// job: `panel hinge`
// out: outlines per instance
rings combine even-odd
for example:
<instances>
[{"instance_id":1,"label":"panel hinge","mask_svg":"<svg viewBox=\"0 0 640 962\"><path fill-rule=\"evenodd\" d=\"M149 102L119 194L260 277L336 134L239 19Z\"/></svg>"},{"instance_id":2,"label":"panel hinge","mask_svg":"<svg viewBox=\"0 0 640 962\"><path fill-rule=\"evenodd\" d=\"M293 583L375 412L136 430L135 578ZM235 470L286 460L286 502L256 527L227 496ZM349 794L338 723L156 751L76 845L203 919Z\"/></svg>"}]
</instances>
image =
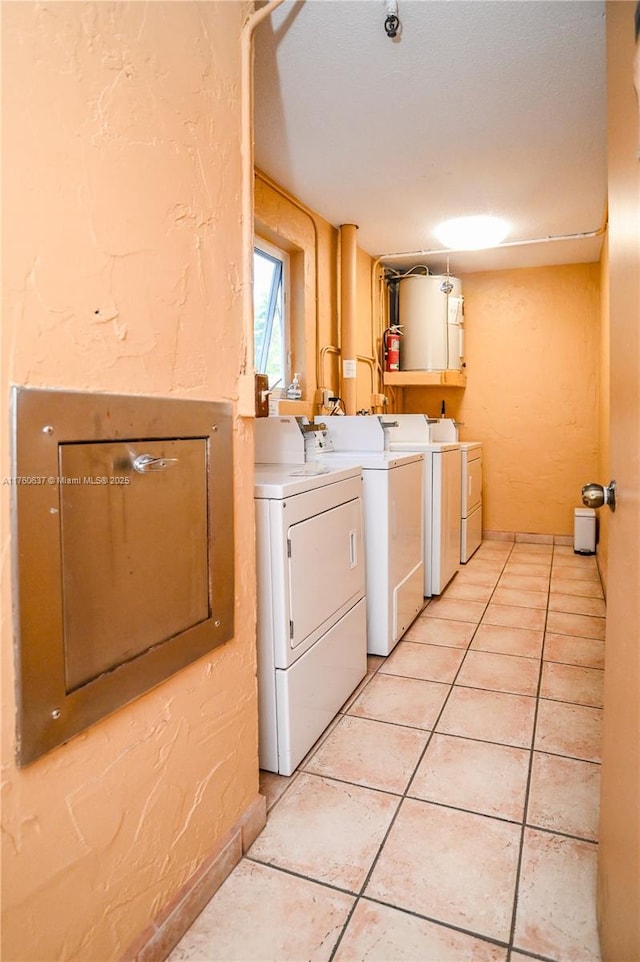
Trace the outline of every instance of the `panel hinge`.
<instances>
[{"instance_id":1,"label":"panel hinge","mask_svg":"<svg viewBox=\"0 0 640 962\"><path fill-rule=\"evenodd\" d=\"M293 622L294 621L290 620L290 640L293 640L294 634L294 627Z\"/></svg>"},{"instance_id":2,"label":"panel hinge","mask_svg":"<svg viewBox=\"0 0 640 962\"><path fill-rule=\"evenodd\" d=\"M287 538L287 557L291 559L291 540Z\"/></svg>"}]
</instances>

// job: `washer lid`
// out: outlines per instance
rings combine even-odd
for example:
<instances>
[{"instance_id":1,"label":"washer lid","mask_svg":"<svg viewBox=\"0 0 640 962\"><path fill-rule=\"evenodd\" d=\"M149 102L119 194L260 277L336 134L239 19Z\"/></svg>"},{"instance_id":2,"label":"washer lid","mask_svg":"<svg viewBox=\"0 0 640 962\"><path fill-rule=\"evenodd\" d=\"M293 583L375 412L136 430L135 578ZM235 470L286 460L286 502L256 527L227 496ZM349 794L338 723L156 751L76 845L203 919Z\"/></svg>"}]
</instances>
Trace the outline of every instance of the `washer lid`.
<instances>
[{"instance_id":1,"label":"washer lid","mask_svg":"<svg viewBox=\"0 0 640 962\"><path fill-rule=\"evenodd\" d=\"M367 451L343 451L319 454L318 461L337 466L341 464L357 464L364 470L389 470L405 464L409 464L424 459L421 452L413 450L405 453L394 451L383 452Z\"/></svg>"},{"instance_id":2,"label":"washer lid","mask_svg":"<svg viewBox=\"0 0 640 962\"><path fill-rule=\"evenodd\" d=\"M434 442L424 443L412 441L391 442L389 446L391 452L398 452L402 451L411 452L437 453L438 452L453 450L460 450L461 444L457 442Z\"/></svg>"},{"instance_id":3,"label":"washer lid","mask_svg":"<svg viewBox=\"0 0 640 962\"><path fill-rule=\"evenodd\" d=\"M254 497L261 498L281 499L309 491L350 478L361 476L361 466L352 463L335 466L319 462L300 464L256 464L254 472Z\"/></svg>"}]
</instances>

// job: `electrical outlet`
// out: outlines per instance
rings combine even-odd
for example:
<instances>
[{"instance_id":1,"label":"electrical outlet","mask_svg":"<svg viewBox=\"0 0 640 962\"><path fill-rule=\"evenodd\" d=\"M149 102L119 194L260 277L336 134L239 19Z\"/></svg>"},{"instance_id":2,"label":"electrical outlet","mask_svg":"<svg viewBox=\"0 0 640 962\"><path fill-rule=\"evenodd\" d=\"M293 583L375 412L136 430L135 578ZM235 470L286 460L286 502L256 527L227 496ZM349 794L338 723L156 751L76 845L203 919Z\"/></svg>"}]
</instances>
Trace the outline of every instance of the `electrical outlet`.
<instances>
[{"instance_id":1,"label":"electrical outlet","mask_svg":"<svg viewBox=\"0 0 640 962\"><path fill-rule=\"evenodd\" d=\"M321 402L323 407L328 408L332 407L332 403L330 400L334 395L333 391L329 389L322 389L322 400Z\"/></svg>"}]
</instances>

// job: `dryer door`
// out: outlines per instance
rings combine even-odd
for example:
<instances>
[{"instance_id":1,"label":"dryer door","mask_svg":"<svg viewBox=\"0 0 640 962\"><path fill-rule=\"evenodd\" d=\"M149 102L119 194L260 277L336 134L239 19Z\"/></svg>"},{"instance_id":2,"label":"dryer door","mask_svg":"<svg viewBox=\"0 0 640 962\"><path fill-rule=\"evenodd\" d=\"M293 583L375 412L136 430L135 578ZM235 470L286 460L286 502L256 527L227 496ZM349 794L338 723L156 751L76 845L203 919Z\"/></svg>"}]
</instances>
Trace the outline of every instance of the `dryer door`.
<instances>
[{"instance_id":1,"label":"dryer door","mask_svg":"<svg viewBox=\"0 0 640 962\"><path fill-rule=\"evenodd\" d=\"M459 494L462 474L460 453L456 450L449 450L433 455L433 490L432 513L433 521L431 545L431 572L430 595L439 595L458 570L460 558L461 516Z\"/></svg>"},{"instance_id":2,"label":"dryer door","mask_svg":"<svg viewBox=\"0 0 640 962\"><path fill-rule=\"evenodd\" d=\"M401 583L423 560L423 498L422 494L423 476L423 460L395 467L388 471L390 509L390 525L389 568L392 587Z\"/></svg>"},{"instance_id":3,"label":"dryer door","mask_svg":"<svg viewBox=\"0 0 640 962\"><path fill-rule=\"evenodd\" d=\"M290 614L290 649L305 650L364 594L364 563L362 537L361 500L355 499L290 526L288 530L288 563Z\"/></svg>"},{"instance_id":4,"label":"dryer door","mask_svg":"<svg viewBox=\"0 0 640 962\"><path fill-rule=\"evenodd\" d=\"M467 517L480 506L482 498L482 479L483 475L482 450L473 450L467 453L466 467L463 473L462 502L462 516Z\"/></svg>"}]
</instances>

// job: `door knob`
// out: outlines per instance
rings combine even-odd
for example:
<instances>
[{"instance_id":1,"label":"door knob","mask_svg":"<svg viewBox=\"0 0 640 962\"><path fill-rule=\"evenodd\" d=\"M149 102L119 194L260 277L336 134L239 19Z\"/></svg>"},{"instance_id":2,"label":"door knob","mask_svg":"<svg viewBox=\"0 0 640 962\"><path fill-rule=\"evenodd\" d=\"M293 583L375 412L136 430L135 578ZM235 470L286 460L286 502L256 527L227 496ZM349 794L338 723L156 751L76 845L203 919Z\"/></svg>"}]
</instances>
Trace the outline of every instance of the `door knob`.
<instances>
[{"instance_id":1,"label":"door knob","mask_svg":"<svg viewBox=\"0 0 640 962\"><path fill-rule=\"evenodd\" d=\"M607 487L601 485L597 483L589 483L582 488L582 501L587 507L598 508L605 504L607 504L612 512L615 511L616 501L616 481L611 481Z\"/></svg>"}]
</instances>

